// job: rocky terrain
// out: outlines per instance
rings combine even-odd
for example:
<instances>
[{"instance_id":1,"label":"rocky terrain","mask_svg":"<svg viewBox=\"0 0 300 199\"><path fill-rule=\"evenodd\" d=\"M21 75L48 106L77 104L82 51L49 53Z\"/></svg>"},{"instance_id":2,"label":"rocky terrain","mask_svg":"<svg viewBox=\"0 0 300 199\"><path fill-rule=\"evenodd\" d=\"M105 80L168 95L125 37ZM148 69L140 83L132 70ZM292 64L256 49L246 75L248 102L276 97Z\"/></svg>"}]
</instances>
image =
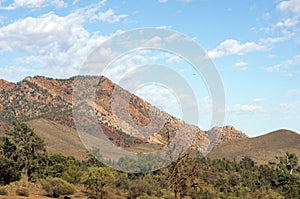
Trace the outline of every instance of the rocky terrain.
<instances>
[{"instance_id":1,"label":"rocky terrain","mask_svg":"<svg viewBox=\"0 0 300 199\"><path fill-rule=\"evenodd\" d=\"M229 140L233 140L247 137L246 135L237 130L232 127L215 128L210 131L205 132L197 127L186 123L160 110L136 96L123 89L105 77L100 77L95 90L95 101L87 102L95 111L99 122L107 137L116 145L122 147L128 147L133 145L146 143L163 145L168 143L175 134L179 128L184 129L187 136L191 133L195 133L196 137L193 142L193 148L200 150L208 146L210 142L207 135L212 131L217 134L221 134L217 138L218 143ZM0 82L0 130L7 128L7 124L10 124L14 120L29 121L40 118L55 122L75 129L74 119L72 115L72 100L75 77L67 79L56 79L39 76L29 77L15 84L2 80ZM114 98L120 106L129 107L130 115L134 123L125 119L117 122L112 111L111 105L112 94L114 90L118 90L118 94ZM148 136L141 133L135 126L145 126L150 122L158 126L161 119L164 119L164 125L155 134ZM76 81L80 86L82 83L84 89L82 95L90 88L86 83L84 77L81 79L77 77ZM152 122L149 116L150 110L155 116ZM123 110L121 110L120 115L124 115ZM130 99L129 104L125 99ZM87 77L90 78L99 78L97 77Z\"/></svg>"}]
</instances>

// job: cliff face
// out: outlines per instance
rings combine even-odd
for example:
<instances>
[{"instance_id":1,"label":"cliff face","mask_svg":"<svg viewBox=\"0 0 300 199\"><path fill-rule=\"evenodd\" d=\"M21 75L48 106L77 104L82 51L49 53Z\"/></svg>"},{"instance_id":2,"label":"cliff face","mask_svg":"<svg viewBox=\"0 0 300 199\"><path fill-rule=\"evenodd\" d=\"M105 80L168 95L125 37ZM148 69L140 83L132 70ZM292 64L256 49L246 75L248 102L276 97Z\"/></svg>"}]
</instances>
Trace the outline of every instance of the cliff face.
<instances>
[{"instance_id":1,"label":"cliff face","mask_svg":"<svg viewBox=\"0 0 300 199\"><path fill-rule=\"evenodd\" d=\"M205 132L195 126L187 124L180 120L160 110L136 96L123 89L105 77L100 77L99 82L95 90L95 101L88 104L96 111L97 119L102 126L107 137L115 144L122 147L126 147L138 143L167 144L169 140L173 137L179 128L184 129L186 136L193 132L197 135L193 143L193 147L198 150L210 144L206 135L210 132ZM56 79L39 76L25 78L23 81L14 84L1 80L0 83L0 121L9 123L16 119L26 121L34 119L41 118L52 120L69 127L75 128L72 112L72 106L74 83L75 78L63 79ZM125 119L117 122L112 111L112 96L114 89L119 90L118 94L114 98L121 107L128 107L131 116L130 121ZM232 127L225 127L220 129L216 128L211 130L221 133L218 142L245 137L245 135ZM164 123L156 133L149 135L144 135L135 127L139 126L143 127L151 122L155 126L159 126L162 119ZM76 79L76 83L85 84L84 79L80 80ZM149 112L155 115L154 119L150 119ZM126 113L121 110L119 113L122 117ZM125 99L130 99L129 104ZM7 127L3 122L2 127ZM88 86L84 89L89 90Z\"/></svg>"}]
</instances>

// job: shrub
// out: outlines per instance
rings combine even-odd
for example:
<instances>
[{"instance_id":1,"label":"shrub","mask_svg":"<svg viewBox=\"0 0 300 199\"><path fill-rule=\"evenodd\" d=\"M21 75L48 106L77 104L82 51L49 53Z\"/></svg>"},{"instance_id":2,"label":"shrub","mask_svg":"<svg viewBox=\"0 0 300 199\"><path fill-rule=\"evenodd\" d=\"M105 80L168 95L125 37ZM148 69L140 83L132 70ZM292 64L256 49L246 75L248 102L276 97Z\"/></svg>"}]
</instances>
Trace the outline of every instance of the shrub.
<instances>
[{"instance_id":1,"label":"shrub","mask_svg":"<svg viewBox=\"0 0 300 199\"><path fill-rule=\"evenodd\" d=\"M82 177L82 183L83 183L90 198L102 198L109 192L108 190L114 182L115 180L115 176L113 171L107 167L90 167L84 174Z\"/></svg>"},{"instance_id":2,"label":"shrub","mask_svg":"<svg viewBox=\"0 0 300 199\"><path fill-rule=\"evenodd\" d=\"M76 184L80 183L82 175L83 175L83 173L80 167L78 166L71 165L73 166L69 166L62 174L62 179L63 179L68 182L72 184Z\"/></svg>"},{"instance_id":3,"label":"shrub","mask_svg":"<svg viewBox=\"0 0 300 199\"><path fill-rule=\"evenodd\" d=\"M76 191L75 187L69 183L64 180L60 178L48 178L40 181L43 189L47 192L47 195L55 198L59 197L61 195L65 195L74 194Z\"/></svg>"},{"instance_id":4,"label":"shrub","mask_svg":"<svg viewBox=\"0 0 300 199\"><path fill-rule=\"evenodd\" d=\"M23 196L28 197L29 196L29 192L27 188L19 188L16 190L16 194L19 196Z\"/></svg>"},{"instance_id":5,"label":"shrub","mask_svg":"<svg viewBox=\"0 0 300 199\"><path fill-rule=\"evenodd\" d=\"M0 195L8 195L8 193L6 189L4 188L0 188Z\"/></svg>"},{"instance_id":6,"label":"shrub","mask_svg":"<svg viewBox=\"0 0 300 199\"><path fill-rule=\"evenodd\" d=\"M1 156L0 154L0 185L5 185L10 183L11 182L17 181L20 179L21 173L17 166L17 163L14 161L4 156Z\"/></svg>"}]
</instances>

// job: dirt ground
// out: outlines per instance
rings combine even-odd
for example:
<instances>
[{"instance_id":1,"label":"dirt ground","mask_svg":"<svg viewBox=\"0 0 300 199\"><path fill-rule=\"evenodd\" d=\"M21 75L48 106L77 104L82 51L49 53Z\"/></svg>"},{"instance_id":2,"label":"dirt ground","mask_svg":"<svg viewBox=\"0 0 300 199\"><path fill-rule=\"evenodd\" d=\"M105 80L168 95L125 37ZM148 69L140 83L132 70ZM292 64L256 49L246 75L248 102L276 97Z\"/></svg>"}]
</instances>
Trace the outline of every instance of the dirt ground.
<instances>
[{"instance_id":1,"label":"dirt ground","mask_svg":"<svg viewBox=\"0 0 300 199\"><path fill-rule=\"evenodd\" d=\"M0 189L4 189L6 190L8 194L6 195L0 195L0 199L49 199L52 197L47 197L46 194L46 192L42 189L40 184L38 183L33 183L25 182L19 181L21 182L15 182L5 186L0 186ZM78 199L85 199L87 198L83 192L80 190L83 190L83 187L78 187L80 186L76 187L77 191L75 194L71 195L68 196L73 199L75 198ZM16 194L16 190L19 188L24 188L28 189L30 195L27 197L21 196L17 196ZM64 198L63 196L59 198Z\"/></svg>"}]
</instances>

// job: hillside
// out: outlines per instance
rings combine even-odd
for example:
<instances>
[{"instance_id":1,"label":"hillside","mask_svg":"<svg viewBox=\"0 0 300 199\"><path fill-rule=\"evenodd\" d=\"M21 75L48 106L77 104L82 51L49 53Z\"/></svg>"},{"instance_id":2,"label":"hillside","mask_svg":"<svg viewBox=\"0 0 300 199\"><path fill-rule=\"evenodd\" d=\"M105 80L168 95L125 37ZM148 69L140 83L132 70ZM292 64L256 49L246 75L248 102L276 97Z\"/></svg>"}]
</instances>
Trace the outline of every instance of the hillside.
<instances>
[{"instance_id":1,"label":"hillside","mask_svg":"<svg viewBox=\"0 0 300 199\"><path fill-rule=\"evenodd\" d=\"M253 160L259 164L267 164L271 161L276 161L275 156L282 156L286 152L295 153L299 158L300 154L300 135L294 132L287 130L279 130L264 135L252 138L248 138L237 140L225 142L217 146L209 153L208 157L215 159L220 159L225 158L229 160L234 160L234 159L238 161L244 157L247 156L251 157Z\"/></svg>"},{"instance_id":2,"label":"hillside","mask_svg":"<svg viewBox=\"0 0 300 199\"><path fill-rule=\"evenodd\" d=\"M194 149L199 150L205 150L209 145L208 132L203 131L194 125L190 125L160 110L133 94L132 94L115 84L106 77L101 77L89 76L88 79L97 78L98 82L95 93L95 102L88 102L89 106L95 110L98 121L104 131L105 135L116 145L123 148L129 148L131 147L148 151L156 149L159 145L163 146L167 143L169 139L175 136L174 132L181 128L185 129L185 134L188 135L192 132L196 133L196 137L192 144ZM79 85L84 85L82 90L87 91L91 88L86 84L85 77L74 77L67 79L56 79L39 76L29 77L15 84L2 80L0 90L0 131L6 128L13 120L30 121L30 124L39 131L43 133L42 136L47 137L51 140L49 143L55 143L51 139L57 137L61 139L68 134L71 130L61 130L63 126L75 130L75 126L72 114L72 106L74 83L75 78ZM112 92L117 89L119 92L116 98L117 103L124 107L128 106L130 114L135 124L130 124L131 121L121 120L122 126L119 125L113 115L111 105ZM135 125L140 126L146 126L150 121L149 112L151 111L156 117L152 122L155 126L163 120L165 123L159 131L149 137L140 134L139 130L136 129ZM226 137L226 139L236 139L239 137L247 137L243 134L234 134L238 131L218 131L220 139ZM56 124L62 125L58 131ZM129 104L125 99L130 99ZM58 135L60 133L64 135Z\"/></svg>"}]
</instances>

